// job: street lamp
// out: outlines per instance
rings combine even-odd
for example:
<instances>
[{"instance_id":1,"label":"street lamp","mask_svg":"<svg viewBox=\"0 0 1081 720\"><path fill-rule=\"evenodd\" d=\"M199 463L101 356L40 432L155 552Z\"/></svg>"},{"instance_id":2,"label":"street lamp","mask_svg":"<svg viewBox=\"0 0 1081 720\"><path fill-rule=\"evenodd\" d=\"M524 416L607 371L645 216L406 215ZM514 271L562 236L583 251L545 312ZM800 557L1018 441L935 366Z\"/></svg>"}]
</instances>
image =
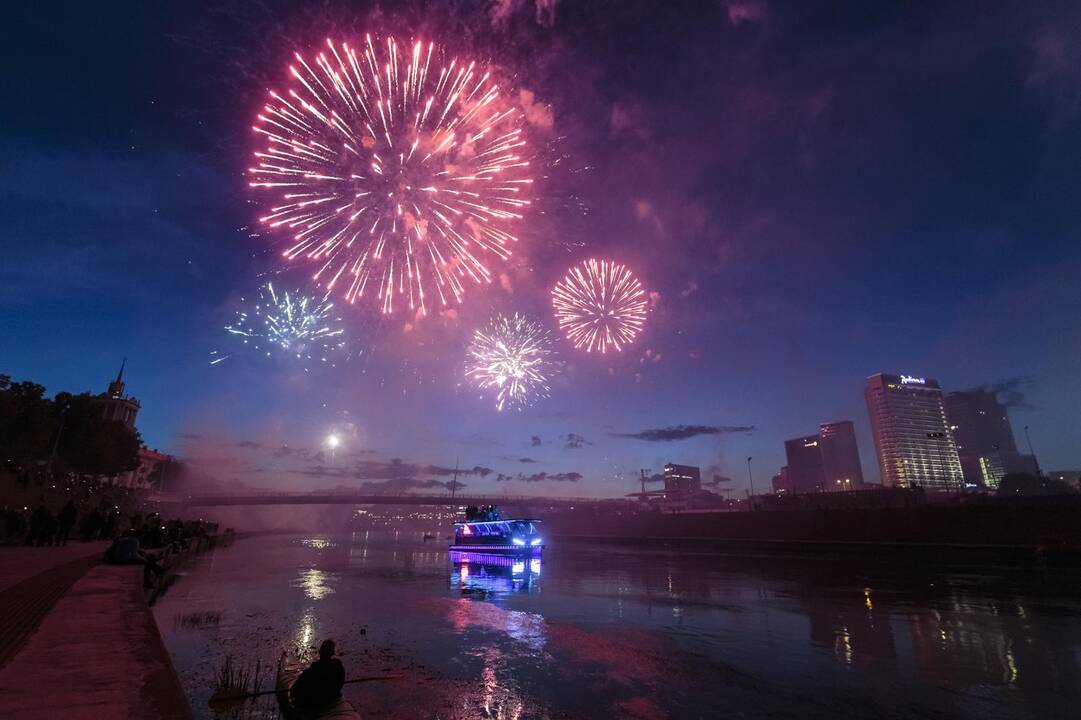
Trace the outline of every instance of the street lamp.
<instances>
[{"instance_id":1,"label":"street lamp","mask_svg":"<svg viewBox=\"0 0 1081 720\"><path fill-rule=\"evenodd\" d=\"M750 490L750 495L749 499L752 511L754 509L753 496L754 498L753 476L751 466L752 456L748 456L747 459L748 474Z\"/></svg>"}]
</instances>

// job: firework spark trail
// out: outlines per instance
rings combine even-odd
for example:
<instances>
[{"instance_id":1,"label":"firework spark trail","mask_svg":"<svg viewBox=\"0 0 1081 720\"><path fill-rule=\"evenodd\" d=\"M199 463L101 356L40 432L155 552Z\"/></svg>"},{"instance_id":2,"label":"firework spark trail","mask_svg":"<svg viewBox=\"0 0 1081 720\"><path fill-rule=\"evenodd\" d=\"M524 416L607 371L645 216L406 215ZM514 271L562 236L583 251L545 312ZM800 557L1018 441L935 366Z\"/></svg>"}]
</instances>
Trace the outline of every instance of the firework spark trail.
<instances>
[{"instance_id":1,"label":"firework spark trail","mask_svg":"<svg viewBox=\"0 0 1081 720\"><path fill-rule=\"evenodd\" d=\"M571 268L551 292L552 302L560 328L576 348L605 353L610 349L617 352L634 341L643 328L647 310L647 296L641 284L623 264L607 260L589 259Z\"/></svg>"},{"instance_id":2,"label":"firework spark trail","mask_svg":"<svg viewBox=\"0 0 1081 720\"><path fill-rule=\"evenodd\" d=\"M466 377L471 380L482 390L495 390L497 409L501 411L506 407L522 409L549 395L551 377L556 367L552 335L539 324L516 313L511 317L499 314L486 327L475 332L467 353Z\"/></svg>"},{"instance_id":3,"label":"firework spark trail","mask_svg":"<svg viewBox=\"0 0 1081 720\"><path fill-rule=\"evenodd\" d=\"M291 261L300 258L318 266L314 278L330 291L341 283L344 297L352 303L373 292L384 315L392 313L400 296L412 311L426 314L433 289L442 305L461 302L467 283L490 283L489 260L507 260L517 237L510 232L530 202L529 161L524 158L523 116L492 79L492 70L482 64L452 59L446 63L441 46L416 42L409 50L392 38L375 41L368 35L362 49L332 42L310 62L298 53L290 72L296 85L283 94L273 91L253 130L266 138L266 149L255 153L257 165L249 170L253 187L267 189L279 197L260 219L264 224L290 232L294 239L283 255Z\"/></svg>"},{"instance_id":4,"label":"firework spark trail","mask_svg":"<svg viewBox=\"0 0 1081 720\"><path fill-rule=\"evenodd\" d=\"M314 359L326 363L332 353L344 347L344 329L340 326L341 318L334 315L333 305L325 297L321 299L306 295L299 291L279 293L270 282L259 288L259 296L256 301L238 310L233 323L224 327L229 334L243 338L243 342L270 356L276 351L305 363ZM217 356L210 364L217 364L232 356L213 353Z\"/></svg>"}]
</instances>

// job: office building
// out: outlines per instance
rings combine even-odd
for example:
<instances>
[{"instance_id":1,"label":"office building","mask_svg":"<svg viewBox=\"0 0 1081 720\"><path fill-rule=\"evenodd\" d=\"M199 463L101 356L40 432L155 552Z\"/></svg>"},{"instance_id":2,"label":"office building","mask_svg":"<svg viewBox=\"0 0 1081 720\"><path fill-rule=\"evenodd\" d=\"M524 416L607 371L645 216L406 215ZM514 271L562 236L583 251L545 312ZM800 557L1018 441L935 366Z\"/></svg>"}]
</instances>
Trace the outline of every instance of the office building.
<instances>
[{"instance_id":1,"label":"office building","mask_svg":"<svg viewBox=\"0 0 1081 720\"><path fill-rule=\"evenodd\" d=\"M669 463L664 466L662 478L664 485L663 489L646 491L645 486L646 482L657 480L657 475L647 478L643 469L642 473L642 491L628 495L665 512L679 512L722 507L726 502L722 496L702 489L700 467Z\"/></svg>"},{"instance_id":2,"label":"office building","mask_svg":"<svg viewBox=\"0 0 1081 720\"><path fill-rule=\"evenodd\" d=\"M868 378L865 393L876 452L883 486L915 487L920 486L930 490L957 491L963 488L964 482L959 458L945 410L942 391L937 381L920 376L879 373Z\"/></svg>"},{"instance_id":3,"label":"office building","mask_svg":"<svg viewBox=\"0 0 1081 720\"><path fill-rule=\"evenodd\" d=\"M789 477L788 466L783 466L778 473L771 478L771 486L774 494L791 494L793 490Z\"/></svg>"},{"instance_id":4,"label":"office building","mask_svg":"<svg viewBox=\"0 0 1081 720\"><path fill-rule=\"evenodd\" d=\"M946 393L944 403L961 464L966 486L997 489L1006 473L1033 472L1034 462L1030 456L1019 453L1010 424L1006 407L999 402L996 393L984 390Z\"/></svg>"},{"instance_id":5,"label":"office building","mask_svg":"<svg viewBox=\"0 0 1081 720\"><path fill-rule=\"evenodd\" d=\"M824 479L824 490L829 491L841 491L862 489L864 481L854 427L852 421L841 421L824 423L820 425L819 439Z\"/></svg>"},{"instance_id":6,"label":"office building","mask_svg":"<svg viewBox=\"0 0 1081 720\"><path fill-rule=\"evenodd\" d=\"M953 426L954 439L960 454L970 450L997 450L1004 453L1017 452L1017 448L1010 424L1006 408L998 400L994 392L982 390L949 392L943 396L948 418Z\"/></svg>"},{"instance_id":7,"label":"office building","mask_svg":"<svg viewBox=\"0 0 1081 720\"><path fill-rule=\"evenodd\" d=\"M700 468L695 466L688 466L669 463L664 466L663 471L664 489L667 494L686 494L701 492L701 483Z\"/></svg>"},{"instance_id":8,"label":"office building","mask_svg":"<svg viewBox=\"0 0 1081 720\"><path fill-rule=\"evenodd\" d=\"M788 481L793 492L800 494L822 492L825 484L825 478L823 470L823 461L819 435L813 435L791 439L785 441L785 449L788 472Z\"/></svg>"}]
</instances>

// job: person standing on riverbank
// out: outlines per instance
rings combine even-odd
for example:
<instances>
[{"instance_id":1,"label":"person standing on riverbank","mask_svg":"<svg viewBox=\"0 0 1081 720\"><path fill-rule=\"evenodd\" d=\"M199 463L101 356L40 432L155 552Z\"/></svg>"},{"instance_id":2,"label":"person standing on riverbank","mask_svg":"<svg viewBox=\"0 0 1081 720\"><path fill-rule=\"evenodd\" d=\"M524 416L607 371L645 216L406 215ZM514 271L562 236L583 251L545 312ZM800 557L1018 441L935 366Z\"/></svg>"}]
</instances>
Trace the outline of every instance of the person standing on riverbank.
<instances>
[{"instance_id":1,"label":"person standing on riverbank","mask_svg":"<svg viewBox=\"0 0 1081 720\"><path fill-rule=\"evenodd\" d=\"M40 544L39 539L46 523L46 517L51 514L42 499L38 507L33 513L30 518L29 525L29 531L26 537L24 545L31 546L36 544Z\"/></svg>"},{"instance_id":2,"label":"person standing on riverbank","mask_svg":"<svg viewBox=\"0 0 1081 720\"><path fill-rule=\"evenodd\" d=\"M57 545L65 546L69 537L72 528L75 524L78 515L78 511L70 498L60 512L58 518L58 530L56 538Z\"/></svg>"}]
</instances>

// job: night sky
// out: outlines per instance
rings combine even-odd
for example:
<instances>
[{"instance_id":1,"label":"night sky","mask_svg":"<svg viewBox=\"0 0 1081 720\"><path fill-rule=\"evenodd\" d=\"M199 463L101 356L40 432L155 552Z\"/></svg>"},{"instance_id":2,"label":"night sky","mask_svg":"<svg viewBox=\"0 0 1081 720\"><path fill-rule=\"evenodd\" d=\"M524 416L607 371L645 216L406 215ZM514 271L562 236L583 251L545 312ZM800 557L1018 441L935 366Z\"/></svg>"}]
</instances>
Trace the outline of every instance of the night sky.
<instances>
[{"instance_id":1,"label":"night sky","mask_svg":"<svg viewBox=\"0 0 1081 720\"><path fill-rule=\"evenodd\" d=\"M293 489L371 482L423 488L460 462L468 489L561 495L617 495L635 490L640 467L656 473L665 461L695 463L742 495L750 455L759 491L784 462L783 439L814 433L822 420L854 419L867 479L878 479L862 390L866 376L881 371L927 375L949 389L999 387L1020 442L1027 424L1043 468L1078 467L1081 265L1081 8L1075 3L885 2L504 2L391 3L71 4L57 11L26 3L5 9L0 215L0 372L62 390L101 392L126 356L128 390L143 402L138 424L146 445L186 456L222 480ZM305 287L310 269L284 265L271 238L256 227L260 207L244 173L258 144L250 128L269 88L280 84L293 52L367 32L430 39L498 65L540 103L542 121L530 129L548 167L514 257L493 285L472 290L455 312L385 321L362 308L343 307L353 359L307 372L293 362L240 354L211 367L211 352L232 346L223 331L240 299L266 280ZM473 330L495 310L529 312L554 328L546 293L570 264L595 254L625 261L655 295L646 331L625 354L596 357L559 345L566 364L548 399L522 412L501 412L463 382L464 349ZM319 447L330 432L344 438L333 456Z\"/></svg>"}]
</instances>

